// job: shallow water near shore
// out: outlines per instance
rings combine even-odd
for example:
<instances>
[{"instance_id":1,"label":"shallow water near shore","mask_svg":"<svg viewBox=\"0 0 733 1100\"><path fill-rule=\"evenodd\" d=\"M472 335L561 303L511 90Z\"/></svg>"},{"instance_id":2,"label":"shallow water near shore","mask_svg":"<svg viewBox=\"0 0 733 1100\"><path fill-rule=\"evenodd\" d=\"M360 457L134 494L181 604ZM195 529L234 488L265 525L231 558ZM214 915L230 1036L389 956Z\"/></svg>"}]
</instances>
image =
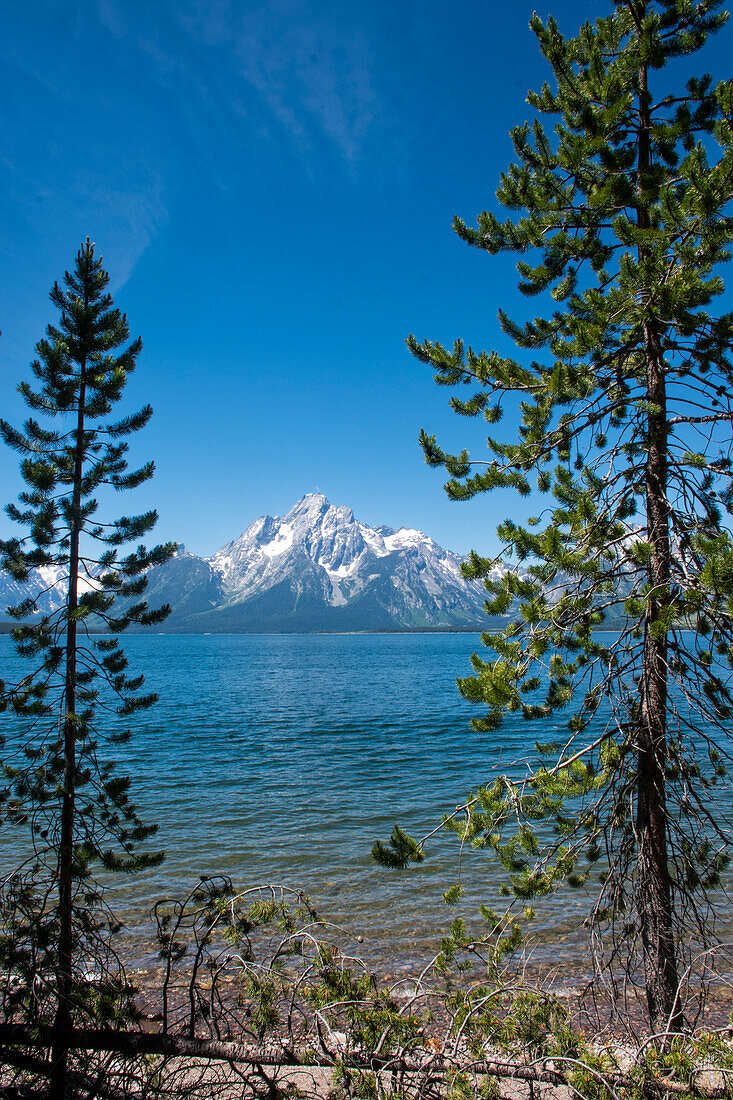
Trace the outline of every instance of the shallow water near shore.
<instances>
[{"instance_id":1,"label":"shallow water near shore","mask_svg":"<svg viewBox=\"0 0 733 1100\"><path fill-rule=\"evenodd\" d=\"M109 901L126 923L127 942L136 963L150 958L148 911L157 898L181 896L203 876L229 875L237 889L272 882L305 889L321 915L364 937L363 954L379 965L414 965L436 949L441 935L456 915L472 915L481 901L500 906L498 867L488 852L460 849L455 837L441 831L428 842L426 862L402 872L377 867L368 854L375 839L386 840L395 822L417 837L430 831L474 789L500 773L521 774L536 742L562 737L563 721L541 726L509 717L498 734L478 734L469 728L475 709L459 696L454 679L470 673L469 655L481 647L478 634L384 635L147 635L128 636L123 643L133 672L144 671L147 689L159 693L159 704L135 718L131 743L99 751L101 757L118 759L118 770L133 777L133 796L144 820L160 828L150 847L165 849L167 858L159 868L138 876L113 876ZM585 950L581 926L589 901L581 889L537 905L538 963L583 965ZM9 681L23 668L9 637L0 637L1 675ZM460 879L467 893L458 907L446 908L441 893ZM9 836L0 849L3 874L12 868L13 852Z\"/></svg>"}]
</instances>

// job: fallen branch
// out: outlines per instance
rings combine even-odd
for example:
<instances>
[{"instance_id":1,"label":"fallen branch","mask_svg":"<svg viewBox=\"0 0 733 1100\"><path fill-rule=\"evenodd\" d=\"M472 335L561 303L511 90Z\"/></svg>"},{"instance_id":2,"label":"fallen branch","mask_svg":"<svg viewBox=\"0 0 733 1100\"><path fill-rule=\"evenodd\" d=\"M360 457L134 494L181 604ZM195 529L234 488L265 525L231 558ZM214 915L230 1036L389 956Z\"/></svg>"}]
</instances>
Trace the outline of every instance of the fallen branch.
<instances>
[{"instance_id":1,"label":"fallen branch","mask_svg":"<svg viewBox=\"0 0 733 1100\"><path fill-rule=\"evenodd\" d=\"M22 1071L46 1078L50 1076L52 1065L51 1061L6 1048L0 1050L0 1063ZM130 1100L129 1095L121 1090L107 1083L102 1084L98 1078L74 1069L70 1069L68 1075L69 1084L76 1088L93 1089L92 1095L104 1098L104 1100ZM33 1095L24 1085L23 1091L16 1094L26 1099ZM39 1100L45 1100L46 1094L45 1087L43 1092L38 1094ZM3 1096L9 1091L5 1089Z\"/></svg>"},{"instance_id":2,"label":"fallen branch","mask_svg":"<svg viewBox=\"0 0 733 1100\"><path fill-rule=\"evenodd\" d=\"M187 1037L157 1033L92 1029L73 1029L65 1038L66 1049L113 1053L129 1056L154 1055L270 1067L333 1068L336 1064L347 1069L436 1076L458 1071L484 1076L561 1086L570 1084L573 1076L550 1065L556 1060L549 1056L530 1063L490 1060L466 1062L458 1058L432 1053L423 1060L388 1054L377 1056L368 1053L320 1054L311 1050L298 1051L290 1046L257 1046L219 1040ZM724 1086L698 1085L650 1075L643 1078L609 1070L601 1076L611 1089L651 1090L658 1094L693 1095L712 1100L722 1100L730 1094ZM51 1047L52 1029L32 1028L22 1025L0 1024L0 1046ZM6 1052L0 1049L0 1061L12 1061L13 1056L6 1058Z\"/></svg>"}]
</instances>

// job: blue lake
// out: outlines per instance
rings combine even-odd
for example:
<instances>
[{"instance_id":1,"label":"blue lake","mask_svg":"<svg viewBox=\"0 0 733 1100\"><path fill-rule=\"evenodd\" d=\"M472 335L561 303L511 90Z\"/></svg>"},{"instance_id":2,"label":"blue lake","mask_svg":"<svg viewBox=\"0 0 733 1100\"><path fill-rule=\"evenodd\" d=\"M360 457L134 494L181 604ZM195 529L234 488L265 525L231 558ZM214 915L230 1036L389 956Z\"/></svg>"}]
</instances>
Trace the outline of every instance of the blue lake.
<instances>
[{"instance_id":1,"label":"blue lake","mask_svg":"<svg viewBox=\"0 0 733 1100\"><path fill-rule=\"evenodd\" d=\"M145 821L159 824L153 847L166 849L167 859L158 870L130 878L116 875L112 888L114 905L143 942L146 910L161 895L179 895L202 875L227 874L239 888L259 883L278 883L305 888L323 915L364 936L366 951L383 960L410 961L428 953L457 911L445 907L440 895L459 875L459 848L454 836L441 833L429 842L425 864L398 873L374 865L368 852L376 837L386 840L395 821L417 836L428 832L470 792L500 770L516 773L538 739L553 740L553 729L513 719L494 735L474 733L468 723L475 710L459 696L454 679L470 672L469 657L480 645L477 634L437 635L134 635L123 642L132 670L146 673L146 687L159 693L158 706L136 717L132 742L113 751L122 759L122 770L134 777L133 793ZM538 933L552 945L552 955L577 949L578 933L588 899L576 890L539 907ZM467 894L458 911L469 915L481 901L499 902L497 867L488 854L468 849L461 857L460 872ZM9 636L0 637L1 675L10 681L21 667ZM7 847L0 850L7 872L12 856Z\"/></svg>"}]
</instances>

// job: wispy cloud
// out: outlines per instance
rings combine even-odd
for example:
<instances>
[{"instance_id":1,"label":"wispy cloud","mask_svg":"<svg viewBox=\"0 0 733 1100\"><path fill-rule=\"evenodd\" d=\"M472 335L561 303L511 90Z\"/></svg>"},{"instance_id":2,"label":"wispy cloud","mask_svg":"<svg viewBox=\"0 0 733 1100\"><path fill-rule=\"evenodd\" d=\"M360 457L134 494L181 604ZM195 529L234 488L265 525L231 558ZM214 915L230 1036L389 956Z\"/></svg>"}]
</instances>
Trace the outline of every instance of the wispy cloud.
<instances>
[{"instance_id":1,"label":"wispy cloud","mask_svg":"<svg viewBox=\"0 0 733 1100\"><path fill-rule=\"evenodd\" d=\"M53 155L30 160L27 153L15 157L7 142L2 164L3 190L7 207L12 208L15 228L10 236L6 235L6 247L12 248L15 236L17 250L33 248L36 241L46 255L58 252L70 263L73 248L88 234L94 236L102 247L117 288L126 282L136 263L167 218L162 177L157 166L148 162L141 164L124 163L108 149L105 156L91 158L86 162L68 150L56 149ZM5 255L16 265L21 257Z\"/></svg>"},{"instance_id":2,"label":"wispy cloud","mask_svg":"<svg viewBox=\"0 0 733 1100\"><path fill-rule=\"evenodd\" d=\"M127 280L136 263L167 218L164 177L154 155L144 142L130 142L130 122L120 118L120 104L100 90L92 113L69 78L69 66L74 65L74 48L83 57L84 36L75 36L66 57L38 58L5 42L2 55L7 77L15 92L15 109L8 113L0 142L0 188L7 217L3 245L6 263L13 268L40 267L38 252L45 258L61 255L68 266L75 248L88 233L99 241L118 287Z\"/></svg>"},{"instance_id":3,"label":"wispy cloud","mask_svg":"<svg viewBox=\"0 0 733 1100\"><path fill-rule=\"evenodd\" d=\"M113 0L96 0L99 20L114 37L135 36L138 48L152 60L158 81L186 96L188 101L180 106L194 127L227 118L230 123L270 140L285 139L307 160L324 139L348 166L357 164L367 137L379 115L379 104L374 85L374 59L370 36L357 7L304 0L273 0L245 5L231 0L181 0L153 5L151 18L132 27L126 20L124 6ZM193 96L203 116L197 114Z\"/></svg>"},{"instance_id":4,"label":"wispy cloud","mask_svg":"<svg viewBox=\"0 0 733 1100\"><path fill-rule=\"evenodd\" d=\"M88 233L97 240L119 289L168 219L168 211L188 184L187 168L228 189L240 185L246 173L262 163L263 148L299 160L303 170L314 176L338 166L355 174L366 160L366 148L383 120L375 83L375 36L368 23L368 7L323 0L164 0L143 6L124 0L94 0L87 6L41 0L39 8L49 30L34 51L27 48L33 20L20 12L15 36L0 42L6 89L15 102L0 135L0 182L8 226L0 249L6 269L21 275L17 282L37 289L36 277L45 287L49 272L69 263L80 240ZM13 308L12 287L5 308Z\"/></svg>"},{"instance_id":5,"label":"wispy cloud","mask_svg":"<svg viewBox=\"0 0 733 1100\"><path fill-rule=\"evenodd\" d=\"M377 102L372 82L370 47L366 34L359 28L339 25L334 18L310 19L306 5L298 0L278 0L241 20L235 32L235 54L243 77L261 96L264 103L284 127L305 147L319 132L334 144L349 164L358 160L362 144L377 114Z\"/></svg>"},{"instance_id":6,"label":"wispy cloud","mask_svg":"<svg viewBox=\"0 0 733 1100\"><path fill-rule=\"evenodd\" d=\"M98 228L98 237L113 275L112 289L127 281L136 263L168 219L164 198L165 190L160 170L156 166L148 164L144 170L122 181L113 175L103 179L97 172L80 170L76 174L74 185L75 196L83 206L83 216Z\"/></svg>"}]
</instances>

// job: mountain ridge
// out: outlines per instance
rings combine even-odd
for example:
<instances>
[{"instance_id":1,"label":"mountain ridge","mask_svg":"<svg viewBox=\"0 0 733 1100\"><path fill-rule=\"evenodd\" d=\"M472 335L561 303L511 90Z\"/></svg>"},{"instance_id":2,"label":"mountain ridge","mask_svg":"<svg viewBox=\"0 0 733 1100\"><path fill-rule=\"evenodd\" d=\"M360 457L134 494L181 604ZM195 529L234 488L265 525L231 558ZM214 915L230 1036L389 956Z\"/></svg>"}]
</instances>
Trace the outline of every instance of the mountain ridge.
<instances>
[{"instance_id":1,"label":"mountain ridge","mask_svg":"<svg viewBox=\"0 0 733 1100\"><path fill-rule=\"evenodd\" d=\"M238 538L231 540L208 558L189 553L182 547L170 561L149 571L146 597L152 607L169 602L173 613L158 629L167 633L353 632L403 630L485 629L491 624L484 612L485 591L480 583L467 581L460 572L461 558L416 529L368 525L357 519L349 506L335 507L322 493L306 493L284 517L264 515L251 522ZM39 613L47 613L62 602L61 583L40 575L23 587L0 577L0 607L32 594L36 595Z\"/></svg>"}]
</instances>

